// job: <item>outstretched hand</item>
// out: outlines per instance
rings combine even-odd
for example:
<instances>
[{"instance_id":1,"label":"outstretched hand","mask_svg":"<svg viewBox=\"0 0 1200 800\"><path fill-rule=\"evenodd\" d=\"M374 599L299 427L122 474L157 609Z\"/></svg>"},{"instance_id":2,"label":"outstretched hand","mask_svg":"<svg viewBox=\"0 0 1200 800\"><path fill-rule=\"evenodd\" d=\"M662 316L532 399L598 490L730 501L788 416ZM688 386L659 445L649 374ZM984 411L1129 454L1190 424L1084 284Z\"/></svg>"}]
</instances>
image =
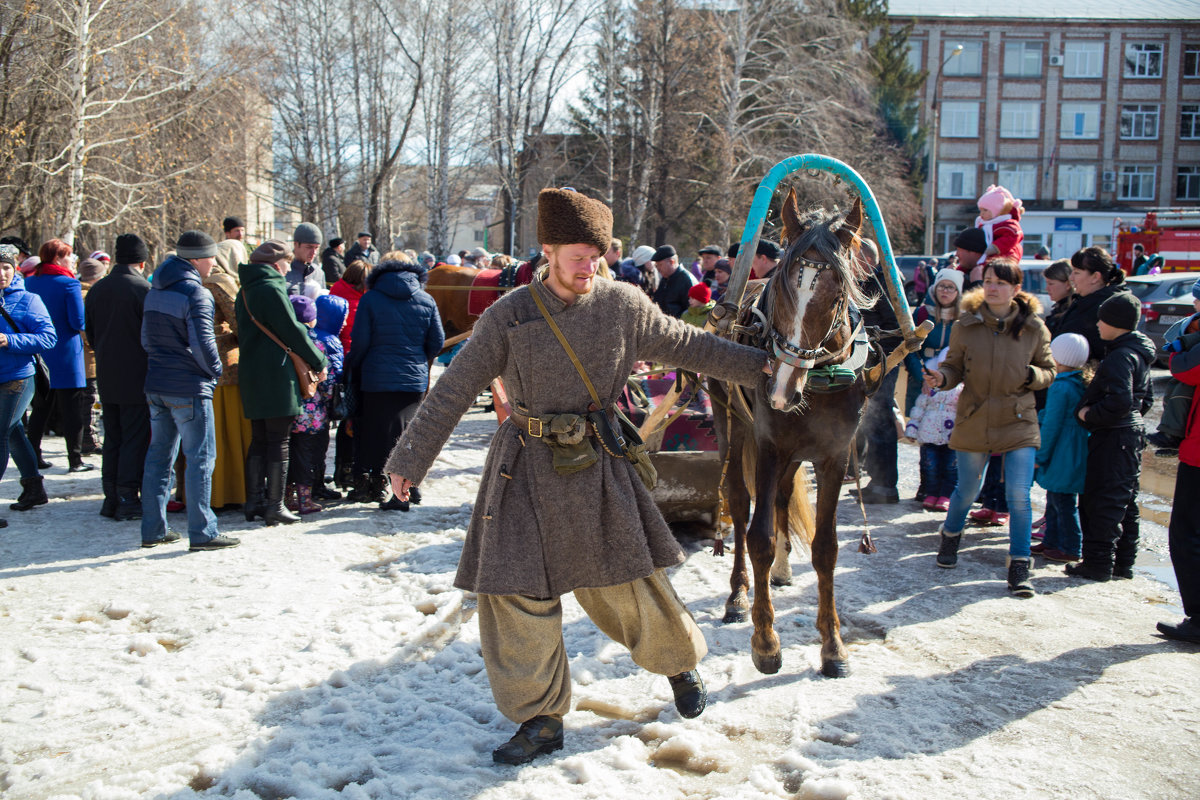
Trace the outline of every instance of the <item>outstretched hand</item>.
<instances>
[{"instance_id":1,"label":"outstretched hand","mask_svg":"<svg viewBox=\"0 0 1200 800\"><path fill-rule=\"evenodd\" d=\"M389 475L392 490L394 495L401 501L410 501L409 490L413 487L413 483L408 479L401 476L393 474Z\"/></svg>"}]
</instances>

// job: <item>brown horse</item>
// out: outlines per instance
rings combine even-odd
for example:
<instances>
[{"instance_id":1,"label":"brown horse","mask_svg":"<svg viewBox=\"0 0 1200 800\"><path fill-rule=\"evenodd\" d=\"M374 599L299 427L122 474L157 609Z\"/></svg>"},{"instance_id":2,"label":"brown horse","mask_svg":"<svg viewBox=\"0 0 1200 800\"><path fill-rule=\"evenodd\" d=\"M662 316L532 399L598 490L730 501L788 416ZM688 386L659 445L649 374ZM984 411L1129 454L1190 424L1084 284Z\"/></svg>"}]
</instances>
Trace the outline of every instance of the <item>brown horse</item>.
<instances>
[{"instance_id":1,"label":"brown horse","mask_svg":"<svg viewBox=\"0 0 1200 800\"><path fill-rule=\"evenodd\" d=\"M533 270L529 262L510 268L514 272L506 279L501 274L499 286L475 287L482 274L495 275L496 271L456 265L439 264L428 272L425 289L433 298L439 310L445 335L449 338L470 331L481 310L491 304L504 290L499 288L506 285L511 288L531 282Z\"/></svg>"},{"instance_id":2,"label":"brown horse","mask_svg":"<svg viewBox=\"0 0 1200 800\"><path fill-rule=\"evenodd\" d=\"M836 509L851 444L869 393L860 367L852 383L817 387L807 376L814 367L848 363L856 338L865 349L859 324L849 306L867 304L858 282L868 274L856 262L863 211L858 200L844 216L817 209L801 217L792 191L783 206L783 224L789 248L769 279L757 306L766 324L751 339L768 350L773 362L773 376L745 395L732 393L729 385L709 382L715 398L715 422L722 456L728 455L726 486L736 539L730 596L726 604L725 622L744 621L748 607L747 547L754 575L752 658L757 670L771 675L781 667L780 640L775 630L770 584L791 582L787 562L790 538L810 541L812 562L818 577L819 600L817 625L821 638L822 673L833 678L848 674L846 649L841 639L834 599L833 575L837 556ZM816 521L813 529L804 473L797 474L803 460L813 464L817 485ZM751 495L755 500L753 518L749 516Z\"/></svg>"}]
</instances>

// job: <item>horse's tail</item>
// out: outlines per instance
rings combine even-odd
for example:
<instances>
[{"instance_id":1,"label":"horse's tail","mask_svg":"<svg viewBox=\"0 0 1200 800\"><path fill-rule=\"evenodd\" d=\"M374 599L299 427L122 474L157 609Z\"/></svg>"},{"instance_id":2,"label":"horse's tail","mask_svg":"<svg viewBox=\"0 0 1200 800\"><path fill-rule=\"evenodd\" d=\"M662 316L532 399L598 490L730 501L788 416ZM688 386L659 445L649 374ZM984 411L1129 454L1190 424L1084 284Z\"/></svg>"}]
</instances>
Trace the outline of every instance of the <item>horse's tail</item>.
<instances>
[{"instance_id":1,"label":"horse's tail","mask_svg":"<svg viewBox=\"0 0 1200 800\"><path fill-rule=\"evenodd\" d=\"M809 481L807 469L802 464L797 471L788 505L788 535L793 544L808 553L816 531L815 513L809 494ZM753 500L755 488L755 470L757 462L757 448L755 438L751 435L745 437L743 448L743 472L744 482Z\"/></svg>"}]
</instances>

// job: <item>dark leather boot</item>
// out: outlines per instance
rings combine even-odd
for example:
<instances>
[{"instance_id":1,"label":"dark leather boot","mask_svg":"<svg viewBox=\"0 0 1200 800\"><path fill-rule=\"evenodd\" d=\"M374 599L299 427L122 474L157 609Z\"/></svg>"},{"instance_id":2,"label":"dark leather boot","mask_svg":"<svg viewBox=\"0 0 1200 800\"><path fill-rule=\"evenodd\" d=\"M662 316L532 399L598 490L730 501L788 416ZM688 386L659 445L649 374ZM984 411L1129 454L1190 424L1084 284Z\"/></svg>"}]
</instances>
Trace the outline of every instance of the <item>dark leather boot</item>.
<instances>
[{"instance_id":1,"label":"dark leather boot","mask_svg":"<svg viewBox=\"0 0 1200 800\"><path fill-rule=\"evenodd\" d=\"M265 458L261 456L249 456L245 463L245 492L246 498L243 508L246 521L249 522L264 514L264 498Z\"/></svg>"},{"instance_id":2,"label":"dark leather boot","mask_svg":"<svg viewBox=\"0 0 1200 800\"><path fill-rule=\"evenodd\" d=\"M300 521L299 517L293 514L284 507L283 499L288 461L272 461L266 463L266 489L264 509L262 515L265 526L273 526L277 524L292 524Z\"/></svg>"},{"instance_id":3,"label":"dark leather boot","mask_svg":"<svg viewBox=\"0 0 1200 800\"><path fill-rule=\"evenodd\" d=\"M515 735L506 743L493 751L493 760L497 763L515 765L527 763L539 755L559 750L563 747L563 725L561 717L538 715L522 724Z\"/></svg>"},{"instance_id":4,"label":"dark leather boot","mask_svg":"<svg viewBox=\"0 0 1200 800\"><path fill-rule=\"evenodd\" d=\"M45 491L42 476L19 479L23 489L16 502L10 505L10 509L20 511L26 511L36 506L48 503L48 498Z\"/></svg>"},{"instance_id":5,"label":"dark leather boot","mask_svg":"<svg viewBox=\"0 0 1200 800\"><path fill-rule=\"evenodd\" d=\"M681 716L689 719L697 717L701 714L706 706L707 698L706 688L697 670L691 670L669 678L675 700L675 705Z\"/></svg>"},{"instance_id":6,"label":"dark leather boot","mask_svg":"<svg viewBox=\"0 0 1200 800\"><path fill-rule=\"evenodd\" d=\"M139 520L142 518L142 506L138 492L126 492L120 494L114 517L116 521Z\"/></svg>"},{"instance_id":7,"label":"dark leather boot","mask_svg":"<svg viewBox=\"0 0 1200 800\"><path fill-rule=\"evenodd\" d=\"M102 481L102 485L104 498L99 513L102 516L109 518L115 518L115 514L118 503L118 494L115 482L107 481Z\"/></svg>"}]
</instances>

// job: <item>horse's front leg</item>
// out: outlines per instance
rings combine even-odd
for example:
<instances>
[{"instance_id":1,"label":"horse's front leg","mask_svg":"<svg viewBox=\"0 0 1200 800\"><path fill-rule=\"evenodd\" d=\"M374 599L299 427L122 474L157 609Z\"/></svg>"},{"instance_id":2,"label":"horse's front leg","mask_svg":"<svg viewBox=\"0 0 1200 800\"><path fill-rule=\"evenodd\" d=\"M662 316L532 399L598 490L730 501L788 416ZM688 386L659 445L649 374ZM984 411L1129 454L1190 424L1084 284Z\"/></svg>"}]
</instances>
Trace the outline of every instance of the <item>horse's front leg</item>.
<instances>
[{"instance_id":1,"label":"horse's front leg","mask_svg":"<svg viewBox=\"0 0 1200 800\"><path fill-rule=\"evenodd\" d=\"M775 538L774 559L771 570L771 585L775 587L791 585L793 578L790 558L792 541L791 536L789 512L796 476L801 465L799 461L793 461L784 470L779 482L775 505Z\"/></svg>"},{"instance_id":2,"label":"horse's front leg","mask_svg":"<svg viewBox=\"0 0 1200 800\"><path fill-rule=\"evenodd\" d=\"M778 457L772 444L764 441L759 443L759 455L756 467L755 507L747 534L747 544L754 576L754 597L751 614L755 629L752 638L752 659L756 669L765 674L775 674L781 667L780 641L773 628L774 614L771 597L770 572L775 555L774 516L779 477L777 473Z\"/></svg>"},{"instance_id":3,"label":"horse's front leg","mask_svg":"<svg viewBox=\"0 0 1200 800\"><path fill-rule=\"evenodd\" d=\"M817 575L819 600L817 626L822 641L821 654L822 663L821 672L828 677L846 677L849 673L846 649L840 635L840 626L835 604L834 587L834 572L838 551L836 523L836 508L845 469L845 455L829 459L816 466L817 490L816 529L811 549L813 566Z\"/></svg>"},{"instance_id":4,"label":"horse's front leg","mask_svg":"<svg viewBox=\"0 0 1200 800\"><path fill-rule=\"evenodd\" d=\"M749 578L746 566L746 550L747 524L750 514L750 496L744 480L742 467L741 438L733 435L733 441L729 446L729 462L726 474L726 489L729 508L734 530L734 557L730 581L731 591L725 605L724 624L746 621L750 606L748 596Z\"/></svg>"}]
</instances>

